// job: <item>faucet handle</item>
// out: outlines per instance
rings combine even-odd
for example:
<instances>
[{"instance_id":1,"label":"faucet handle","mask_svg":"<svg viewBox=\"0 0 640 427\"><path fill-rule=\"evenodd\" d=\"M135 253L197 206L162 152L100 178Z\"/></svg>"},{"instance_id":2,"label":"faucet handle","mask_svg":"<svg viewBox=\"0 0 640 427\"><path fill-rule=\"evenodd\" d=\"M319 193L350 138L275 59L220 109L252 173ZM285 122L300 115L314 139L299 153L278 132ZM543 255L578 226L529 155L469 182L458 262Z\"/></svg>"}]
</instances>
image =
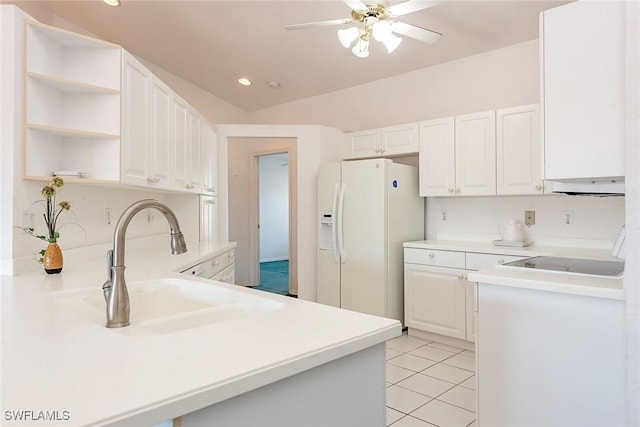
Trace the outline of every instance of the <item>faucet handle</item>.
<instances>
[{"instance_id":1,"label":"faucet handle","mask_svg":"<svg viewBox=\"0 0 640 427\"><path fill-rule=\"evenodd\" d=\"M109 280L113 279L112 265L113 267L113 251L112 249L107 251L107 276Z\"/></svg>"},{"instance_id":2,"label":"faucet handle","mask_svg":"<svg viewBox=\"0 0 640 427\"><path fill-rule=\"evenodd\" d=\"M107 253L107 279L102 286L105 301L107 301L113 285L113 272L112 268L113 262L113 250L109 250Z\"/></svg>"}]
</instances>

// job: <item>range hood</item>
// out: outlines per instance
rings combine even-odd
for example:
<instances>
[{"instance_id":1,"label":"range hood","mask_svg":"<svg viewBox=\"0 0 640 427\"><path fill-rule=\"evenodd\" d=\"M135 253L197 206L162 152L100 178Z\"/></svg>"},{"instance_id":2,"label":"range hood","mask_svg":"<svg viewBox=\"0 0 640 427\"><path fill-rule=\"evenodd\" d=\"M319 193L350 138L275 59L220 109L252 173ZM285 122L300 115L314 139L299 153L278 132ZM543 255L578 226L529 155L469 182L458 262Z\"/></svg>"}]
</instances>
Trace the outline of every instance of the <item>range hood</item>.
<instances>
[{"instance_id":1,"label":"range hood","mask_svg":"<svg viewBox=\"0 0 640 427\"><path fill-rule=\"evenodd\" d=\"M600 197L615 196L625 196L625 183L624 176L619 177L606 177L592 178L570 179L563 179L549 180L545 181L545 192L560 193L571 195L598 196Z\"/></svg>"}]
</instances>

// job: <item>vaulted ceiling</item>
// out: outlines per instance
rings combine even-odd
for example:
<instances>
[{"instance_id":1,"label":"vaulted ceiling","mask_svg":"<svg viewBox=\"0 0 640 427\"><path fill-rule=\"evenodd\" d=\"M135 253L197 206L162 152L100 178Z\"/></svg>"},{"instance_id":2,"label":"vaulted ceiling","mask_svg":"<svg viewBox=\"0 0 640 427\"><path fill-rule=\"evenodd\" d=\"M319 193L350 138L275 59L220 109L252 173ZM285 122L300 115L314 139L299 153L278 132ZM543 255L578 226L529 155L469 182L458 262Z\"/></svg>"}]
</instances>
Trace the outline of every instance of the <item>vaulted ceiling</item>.
<instances>
[{"instance_id":1,"label":"vaulted ceiling","mask_svg":"<svg viewBox=\"0 0 640 427\"><path fill-rule=\"evenodd\" d=\"M525 0L517 1L447 0L436 6L403 16L402 21L442 33L443 37L436 44L428 44L406 37L396 51L389 55L380 43L372 43L370 57L360 59L339 44L336 33L340 26L335 26L293 31L284 30L285 25L350 17L350 8L339 0L257 1L233 0L179 1L123 0L120 7L112 8L98 0L84 1L25 1L1 1L22 5L26 11L35 7L47 8L54 14L102 38L121 45L135 55L141 57L247 111L253 111L295 100L335 91L537 38L539 13L567 1ZM237 77L249 77L255 83L248 87L238 85ZM270 87L269 82L278 82L279 88ZM400 1L390 1L385 4L396 4Z\"/></svg>"}]
</instances>

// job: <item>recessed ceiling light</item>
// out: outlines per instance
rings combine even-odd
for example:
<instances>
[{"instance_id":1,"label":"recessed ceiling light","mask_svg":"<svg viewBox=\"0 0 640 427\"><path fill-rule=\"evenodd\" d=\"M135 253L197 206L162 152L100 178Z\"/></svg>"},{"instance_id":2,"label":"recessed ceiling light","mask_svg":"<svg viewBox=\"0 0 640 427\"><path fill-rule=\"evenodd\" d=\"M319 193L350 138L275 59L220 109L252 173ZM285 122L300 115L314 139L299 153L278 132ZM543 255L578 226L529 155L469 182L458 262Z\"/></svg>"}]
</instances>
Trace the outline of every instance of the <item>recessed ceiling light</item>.
<instances>
[{"instance_id":1,"label":"recessed ceiling light","mask_svg":"<svg viewBox=\"0 0 640 427\"><path fill-rule=\"evenodd\" d=\"M279 89L281 86L278 82L274 81L270 81L269 83L268 81L268 86L273 89Z\"/></svg>"},{"instance_id":2,"label":"recessed ceiling light","mask_svg":"<svg viewBox=\"0 0 640 427\"><path fill-rule=\"evenodd\" d=\"M238 83L244 86L250 86L252 83L250 79L242 77L244 78L238 78Z\"/></svg>"},{"instance_id":3,"label":"recessed ceiling light","mask_svg":"<svg viewBox=\"0 0 640 427\"><path fill-rule=\"evenodd\" d=\"M104 3L110 6L116 7L121 5L121 4L120 0L103 0Z\"/></svg>"}]
</instances>

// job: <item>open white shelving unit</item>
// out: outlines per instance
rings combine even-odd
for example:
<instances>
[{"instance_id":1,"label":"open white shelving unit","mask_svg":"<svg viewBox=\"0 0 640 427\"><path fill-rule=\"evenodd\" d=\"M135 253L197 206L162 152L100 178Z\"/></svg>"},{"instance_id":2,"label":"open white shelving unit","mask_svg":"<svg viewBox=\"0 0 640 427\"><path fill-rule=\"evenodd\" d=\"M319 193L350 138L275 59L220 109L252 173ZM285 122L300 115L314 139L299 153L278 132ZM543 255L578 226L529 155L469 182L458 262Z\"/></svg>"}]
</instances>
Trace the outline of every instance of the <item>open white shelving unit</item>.
<instances>
[{"instance_id":1,"label":"open white shelving unit","mask_svg":"<svg viewBox=\"0 0 640 427\"><path fill-rule=\"evenodd\" d=\"M25 179L47 179L55 170L85 172L82 178L66 178L72 180L112 183L120 181L121 77L121 47L117 45L42 24L26 21L25 26L26 37L25 56Z\"/></svg>"}]
</instances>

